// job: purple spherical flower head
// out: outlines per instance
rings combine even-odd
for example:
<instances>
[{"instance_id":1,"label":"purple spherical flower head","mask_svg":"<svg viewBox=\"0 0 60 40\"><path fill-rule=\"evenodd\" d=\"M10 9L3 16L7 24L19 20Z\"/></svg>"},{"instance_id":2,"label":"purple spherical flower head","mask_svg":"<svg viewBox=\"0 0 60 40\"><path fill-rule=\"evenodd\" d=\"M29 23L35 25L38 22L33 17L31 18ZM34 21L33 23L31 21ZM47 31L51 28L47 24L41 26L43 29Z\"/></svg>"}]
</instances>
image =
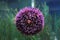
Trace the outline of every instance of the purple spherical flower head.
<instances>
[{"instance_id":1,"label":"purple spherical flower head","mask_svg":"<svg viewBox=\"0 0 60 40\"><path fill-rule=\"evenodd\" d=\"M41 31L42 31L42 30L44 27L44 17L42 13L39 9L35 8L32 8L26 7L22 9L17 13L17 14L15 18L16 20L15 19L16 23L16 26L18 30L27 35L32 35L37 33Z\"/></svg>"}]
</instances>

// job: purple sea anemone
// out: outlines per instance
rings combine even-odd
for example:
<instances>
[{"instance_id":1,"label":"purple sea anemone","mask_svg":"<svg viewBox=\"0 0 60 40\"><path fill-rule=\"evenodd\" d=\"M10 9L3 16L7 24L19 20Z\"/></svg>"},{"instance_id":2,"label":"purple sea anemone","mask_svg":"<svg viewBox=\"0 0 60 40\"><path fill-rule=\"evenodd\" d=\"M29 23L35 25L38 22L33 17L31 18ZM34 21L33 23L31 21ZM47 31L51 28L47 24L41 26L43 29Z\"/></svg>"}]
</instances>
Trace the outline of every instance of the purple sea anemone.
<instances>
[{"instance_id":1,"label":"purple sea anemone","mask_svg":"<svg viewBox=\"0 0 60 40\"><path fill-rule=\"evenodd\" d=\"M17 14L15 18L16 20L15 19L17 29L23 33L27 35L32 35L37 33L41 31L42 31L42 30L44 27L44 17L42 13L39 9L35 8L32 8L26 7L22 9L17 13Z\"/></svg>"}]
</instances>

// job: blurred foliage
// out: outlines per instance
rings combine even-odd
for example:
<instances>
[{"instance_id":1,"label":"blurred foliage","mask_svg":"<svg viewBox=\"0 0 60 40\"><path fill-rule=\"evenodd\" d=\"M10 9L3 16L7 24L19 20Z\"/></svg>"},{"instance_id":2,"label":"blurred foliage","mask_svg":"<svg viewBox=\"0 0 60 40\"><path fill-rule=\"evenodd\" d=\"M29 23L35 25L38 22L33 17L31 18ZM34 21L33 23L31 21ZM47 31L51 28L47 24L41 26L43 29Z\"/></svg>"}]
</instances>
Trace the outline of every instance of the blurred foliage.
<instances>
[{"instance_id":1,"label":"blurred foliage","mask_svg":"<svg viewBox=\"0 0 60 40\"><path fill-rule=\"evenodd\" d=\"M0 4L0 40L53 40L55 38L52 38L56 35L55 34L53 31L52 33L52 28L51 24L52 20L53 19L49 13L49 8L46 4L46 2L44 3L42 7L43 7L42 10L39 4L39 7L37 8L41 9L43 13L45 18L45 25L43 31L42 31L39 33L35 35L31 35L29 36L21 34L20 31L18 31L14 23L14 19L17 12L18 12L18 8L12 9L14 8L9 8L7 4L6 3L6 6L4 2ZM56 30L57 28L56 32L56 34L57 36L60 32L60 19L59 19L57 20L56 21ZM58 39L60 37L59 35Z\"/></svg>"}]
</instances>

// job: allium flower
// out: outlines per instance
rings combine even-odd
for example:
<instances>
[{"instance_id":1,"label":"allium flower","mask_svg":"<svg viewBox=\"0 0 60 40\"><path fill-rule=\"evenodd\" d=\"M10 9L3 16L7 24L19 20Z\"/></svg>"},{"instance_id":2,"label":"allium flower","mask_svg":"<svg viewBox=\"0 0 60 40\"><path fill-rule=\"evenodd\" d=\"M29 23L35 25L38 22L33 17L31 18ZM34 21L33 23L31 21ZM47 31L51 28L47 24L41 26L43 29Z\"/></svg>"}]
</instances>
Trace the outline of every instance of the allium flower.
<instances>
[{"instance_id":1,"label":"allium flower","mask_svg":"<svg viewBox=\"0 0 60 40\"><path fill-rule=\"evenodd\" d=\"M36 8L32 8L26 7L22 9L21 9L17 14L15 18L16 20L16 26L18 30L27 35L31 35L35 34L39 32L43 29L44 25L44 17L40 10Z\"/></svg>"}]
</instances>

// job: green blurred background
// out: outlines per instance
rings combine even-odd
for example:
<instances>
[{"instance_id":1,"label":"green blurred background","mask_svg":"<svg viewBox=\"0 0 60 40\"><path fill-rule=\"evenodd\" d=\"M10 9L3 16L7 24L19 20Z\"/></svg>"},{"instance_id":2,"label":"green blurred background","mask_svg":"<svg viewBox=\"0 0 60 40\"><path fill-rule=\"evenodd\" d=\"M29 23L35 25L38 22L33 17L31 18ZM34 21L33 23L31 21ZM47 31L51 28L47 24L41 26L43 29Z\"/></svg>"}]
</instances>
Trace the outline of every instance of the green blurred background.
<instances>
[{"instance_id":1,"label":"green blurred background","mask_svg":"<svg viewBox=\"0 0 60 40\"><path fill-rule=\"evenodd\" d=\"M57 12L52 11L54 12L52 14L50 11L50 7L48 3L47 5L47 2L43 0L44 1L38 0L34 0L34 5L35 3L34 7L39 8L42 12L44 15L45 21L45 25L43 31L35 35L31 36L32 35L28 36L24 35L19 32L16 27L14 23L14 19L17 12L21 9L25 7L31 7L32 3L31 5L32 1L33 0L0 0L0 40L60 40L60 24L59 26L60 22L60 19L58 15L60 14L57 15ZM53 9L53 6L52 7Z\"/></svg>"}]
</instances>

